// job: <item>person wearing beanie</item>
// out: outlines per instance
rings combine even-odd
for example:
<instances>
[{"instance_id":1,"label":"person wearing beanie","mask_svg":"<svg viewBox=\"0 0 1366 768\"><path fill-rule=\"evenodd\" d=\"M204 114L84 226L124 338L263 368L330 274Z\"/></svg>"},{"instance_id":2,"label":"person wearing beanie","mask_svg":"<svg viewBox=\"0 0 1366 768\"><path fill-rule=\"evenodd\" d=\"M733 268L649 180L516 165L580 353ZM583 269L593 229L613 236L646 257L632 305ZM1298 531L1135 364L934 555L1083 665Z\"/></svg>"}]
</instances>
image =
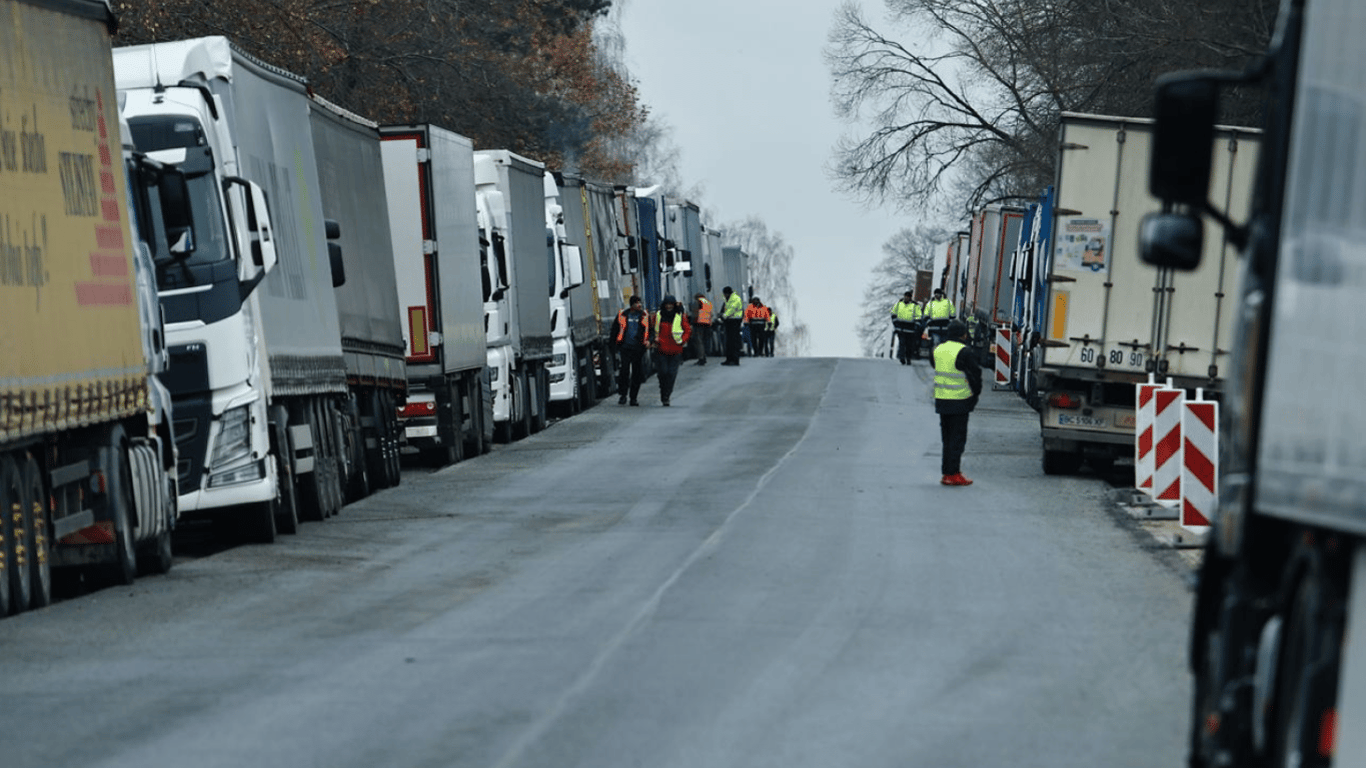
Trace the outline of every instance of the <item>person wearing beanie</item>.
<instances>
[{"instance_id":1,"label":"person wearing beanie","mask_svg":"<svg viewBox=\"0 0 1366 768\"><path fill-rule=\"evenodd\" d=\"M644 353L651 343L649 316L644 309L642 298L634 295L629 298L628 307L618 314L612 339L617 349L619 358L618 405L626 405L629 396L630 405L636 406L639 389L644 380Z\"/></svg>"},{"instance_id":2,"label":"person wearing beanie","mask_svg":"<svg viewBox=\"0 0 1366 768\"><path fill-rule=\"evenodd\" d=\"M942 475L941 484L949 486L967 486L973 483L961 473L961 459L967 440L969 415L975 407L982 389L981 371L973 350L965 343L968 332L967 325L958 319L947 324L945 332L946 340L934 348L932 355L935 370L934 383L935 408L940 418L943 450L941 464Z\"/></svg>"},{"instance_id":3,"label":"person wearing beanie","mask_svg":"<svg viewBox=\"0 0 1366 768\"><path fill-rule=\"evenodd\" d=\"M683 353L687 346L692 330L686 314L679 306L674 296L666 294L661 303L660 309L655 315L653 325L654 348L658 352L656 364L661 403L665 407L670 406L670 399L682 361Z\"/></svg>"}]
</instances>

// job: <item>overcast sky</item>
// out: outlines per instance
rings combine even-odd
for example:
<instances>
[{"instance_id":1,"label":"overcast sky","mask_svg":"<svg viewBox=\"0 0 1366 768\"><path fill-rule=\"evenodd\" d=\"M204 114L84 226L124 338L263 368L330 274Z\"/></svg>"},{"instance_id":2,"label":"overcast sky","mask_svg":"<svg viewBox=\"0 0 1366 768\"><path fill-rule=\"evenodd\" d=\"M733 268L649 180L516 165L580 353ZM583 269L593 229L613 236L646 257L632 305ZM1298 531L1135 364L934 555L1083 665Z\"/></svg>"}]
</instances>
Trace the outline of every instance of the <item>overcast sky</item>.
<instances>
[{"instance_id":1,"label":"overcast sky","mask_svg":"<svg viewBox=\"0 0 1366 768\"><path fill-rule=\"evenodd\" d=\"M702 185L701 203L718 213L715 225L756 215L794 249L793 283L800 317L811 330L810 354L817 356L858 356L860 352L854 329L872 267L882 258L881 247L894 232L917 222L888 210L864 210L846 196L835 192L827 173L833 145L846 127L834 117L830 102L830 74L822 56L838 0L694 0L681 4L647 0L628 0L620 16L628 66L637 80L644 101L671 129L680 151L683 186ZM880 1L864 0L871 19L882 19Z\"/></svg>"}]
</instances>

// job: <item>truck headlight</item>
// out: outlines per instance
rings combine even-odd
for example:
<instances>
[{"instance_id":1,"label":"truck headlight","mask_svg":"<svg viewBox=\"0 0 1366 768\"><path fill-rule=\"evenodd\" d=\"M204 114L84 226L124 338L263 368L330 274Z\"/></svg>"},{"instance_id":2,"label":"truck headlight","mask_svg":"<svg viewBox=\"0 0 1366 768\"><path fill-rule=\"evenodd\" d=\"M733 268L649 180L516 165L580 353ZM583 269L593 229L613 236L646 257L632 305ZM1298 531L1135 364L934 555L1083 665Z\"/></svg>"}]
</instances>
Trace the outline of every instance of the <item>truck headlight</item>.
<instances>
[{"instance_id":1,"label":"truck headlight","mask_svg":"<svg viewBox=\"0 0 1366 768\"><path fill-rule=\"evenodd\" d=\"M209 478L208 487L212 488L255 481L262 479L266 476L265 460L263 459L236 468L213 474Z\"/></svg>"},{"instance_id":2,"label":"truck headlight","mask_svg":"<svg viewBox=\"0 0 1366 768\"><path fill-rule=\"evenodd\" d=\"M567 357L566 353L559 353L553 355L551 363L552 367L561 367L567 364Z\"/></svg>"},{"instance_id":3,"label":"truck headlight","mask_svg":"<svg viewBox=\"0 0 1366 768\"><path fill-rule=\"evenodd\" d=\"M220 418L220 427L209 464L211 470L245 459L250 453L250 436L249 429L250 419L249 406L243 406L227 410Z\"/></svg>"}]
</instances>

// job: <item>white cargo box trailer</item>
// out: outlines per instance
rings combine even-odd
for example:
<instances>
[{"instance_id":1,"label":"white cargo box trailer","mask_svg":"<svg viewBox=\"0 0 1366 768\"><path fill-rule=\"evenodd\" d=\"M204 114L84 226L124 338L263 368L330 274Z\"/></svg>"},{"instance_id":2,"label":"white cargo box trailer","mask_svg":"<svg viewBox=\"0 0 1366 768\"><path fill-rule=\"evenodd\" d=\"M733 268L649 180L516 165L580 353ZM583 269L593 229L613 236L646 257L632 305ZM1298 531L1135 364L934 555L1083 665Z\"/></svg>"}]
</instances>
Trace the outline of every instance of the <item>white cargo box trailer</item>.
<instances>
[{"instance_id":1,"label":"white cargo box trailer","mask_svg":"<svg viewBox=\"0 0 1366 768\"><path fill-rule=\"evenodd\" d=\"M434 125L390 125L381 128L384 176L409 385L408 402L401 413L405 442L436 464L446 464L489 449L492 433L484 322L485 280L476 212L473 145L469 139Z\"/></svg>"},{"instance_id":2,"label":"white cargo box trailer","mask_svg":"<svg viewBox=\"0 0 1366 768\"><path fill-rule=\"evenodd\" d=\"M1134 385L1153 375L1181 387L1217 390L1228 358L1234 318L1225 297L1234 287L1236 249L1223 238L1207 238L1201 268L1181 273L1148 266L1137 257L1138 231L1142 216L1161 207L1146 188L1152 128L1149 121L1067 113L1062 118L1051 258L1037 381L1046 473L1073 472L1085 456L1103 468L1117 458L1131 457L1135 422ZM1248 129L1226 127L1218 129L1210 197L1237 219L1246 217L1256 163L1258 132Z\"/></svg>"}]
</instances>

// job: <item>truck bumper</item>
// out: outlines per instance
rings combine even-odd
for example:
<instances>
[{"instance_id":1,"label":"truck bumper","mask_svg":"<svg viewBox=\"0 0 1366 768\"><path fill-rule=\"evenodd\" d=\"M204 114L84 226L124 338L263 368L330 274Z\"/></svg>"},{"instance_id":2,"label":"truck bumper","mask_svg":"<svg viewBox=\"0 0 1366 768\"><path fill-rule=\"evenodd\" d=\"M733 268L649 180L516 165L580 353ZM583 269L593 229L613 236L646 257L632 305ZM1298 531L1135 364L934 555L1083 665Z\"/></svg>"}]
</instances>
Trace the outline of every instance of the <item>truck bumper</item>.
<instances>
[{"instance_id":1,"label":"truck bumper","mask_svg":"<svg viewBox=\"0 0 1366 768\"><path fill-rule=\"evenodd\" d=\"M553 402L571 401L575 393L575 359L574 348L568 339L556 339L553 344L551 362L546 366L549 374L550 387L549 392L549 400Z\"/></svg>"},{"instance_id":2,"label":"truck bumper","mask_svg":"<svg viewBox=\"0 0 1366 768\"><path fill-rule=\"evenodd\" d=\"M511 372L511 360L513 352L510 346L489 347L487 354L487 364L491 377L494 422L506 422L511 420L513 413Z\"/></svg>"},{"instance_id":3,"label":"truck bumper","mask_svg":"<svg viewBox=\"0 0 1366 768\"><path fill-rule=\"evenodd\" d=\"M269 501L275 497L276 480L273 462L262 458L264 477L255 481L197 490L180 495L178 499L181 516L194 516L222 508L259 503Z\"/></svg>"}]
</instances>

